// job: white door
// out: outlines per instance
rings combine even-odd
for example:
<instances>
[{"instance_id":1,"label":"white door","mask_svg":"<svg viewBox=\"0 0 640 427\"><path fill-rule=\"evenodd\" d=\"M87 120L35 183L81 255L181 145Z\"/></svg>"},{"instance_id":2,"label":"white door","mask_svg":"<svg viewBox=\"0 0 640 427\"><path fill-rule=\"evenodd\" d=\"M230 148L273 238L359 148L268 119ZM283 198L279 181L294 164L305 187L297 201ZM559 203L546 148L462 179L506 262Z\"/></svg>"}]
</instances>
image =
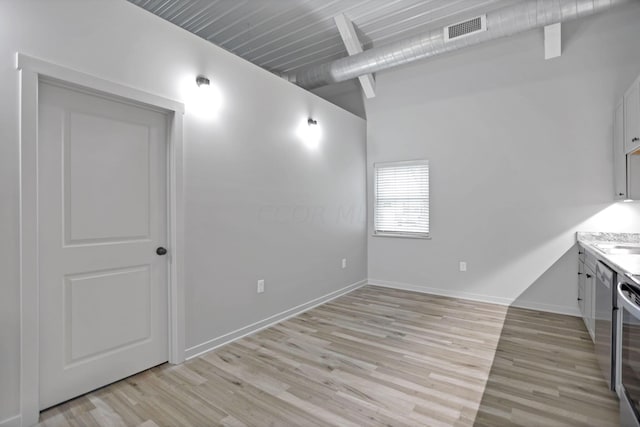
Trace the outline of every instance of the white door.
<instances>
[{"instance_id":1,"label":"white door","mask_svg":"<svg viewBox=\"0 0 640 427\"><path fill-rule=\"evenodd\" d=\"M168 318L167 257L156 254L157 247L166 247L167 237L166 192L166 115L123 100L113 99L52 82L39 82L39 143L38 150L39 220L40 408L46 408L164 362L168 360Z\"/></svg>"}]
</instances>

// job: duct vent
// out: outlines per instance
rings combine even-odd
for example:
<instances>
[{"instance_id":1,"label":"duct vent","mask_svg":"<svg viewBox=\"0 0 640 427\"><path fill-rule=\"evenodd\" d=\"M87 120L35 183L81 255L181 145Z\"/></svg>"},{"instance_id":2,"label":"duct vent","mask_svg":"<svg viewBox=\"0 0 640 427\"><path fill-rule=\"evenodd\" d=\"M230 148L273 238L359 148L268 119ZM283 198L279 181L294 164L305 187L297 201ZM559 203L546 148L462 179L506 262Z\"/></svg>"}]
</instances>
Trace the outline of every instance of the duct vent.
<instances>
[{"instance_id":1,"label":"duct vent","mask_svg":"<svg viewBox=\"0 0 640 427\"><path fill-rule=\"evenodd\" d=\"M445 41L450 41L470 35L482 31L486 31L486 15L482 15L477 17L461 22L448 26L444 28L444 37Z\"/></svg>"}]
</instances>

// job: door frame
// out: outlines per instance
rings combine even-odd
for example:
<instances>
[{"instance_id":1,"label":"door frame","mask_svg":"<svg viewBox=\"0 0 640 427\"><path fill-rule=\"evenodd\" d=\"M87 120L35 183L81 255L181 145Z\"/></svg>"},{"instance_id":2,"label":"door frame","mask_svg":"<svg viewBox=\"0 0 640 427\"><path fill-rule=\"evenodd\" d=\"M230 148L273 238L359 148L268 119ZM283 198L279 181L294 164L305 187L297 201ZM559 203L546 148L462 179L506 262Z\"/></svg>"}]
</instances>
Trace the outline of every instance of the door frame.
<instances>
[{"instance_id":1,"label":"door frame","mask_svg":"<svg viewBox=\"0 0 640 427\"><path fill-rule=\"evenodd\" d=\"M184 104L179 102L74 70L18 52L16 56L16 68L19 78L20 212L20 413L21 425L26 427L37 423L39 418L39 304L38 177L38 85L41 78L51 78L86 88L95 92L123 98L164 110L168 113L169 127L167 137L167 233L170 252L168 267L168 321L169 363L175 364L182 363L185 357L184 262L183 124Z\"/></svg>"}]
</instances>

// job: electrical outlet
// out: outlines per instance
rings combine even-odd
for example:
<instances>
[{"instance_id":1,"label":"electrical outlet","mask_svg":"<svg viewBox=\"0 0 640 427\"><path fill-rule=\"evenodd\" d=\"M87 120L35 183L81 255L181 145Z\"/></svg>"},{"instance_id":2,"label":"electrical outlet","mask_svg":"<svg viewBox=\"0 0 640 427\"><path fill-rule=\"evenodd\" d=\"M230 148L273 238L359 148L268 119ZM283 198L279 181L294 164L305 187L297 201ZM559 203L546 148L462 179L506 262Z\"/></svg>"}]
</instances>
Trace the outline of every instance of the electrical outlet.
<instances>
[{"instance_id":1,"label":"electrical outlet","mask_svg":"<svg viewBox=\"0 0 640 427\"><path fill-rule=\"evenodd\" d=\"M459 264L459 271L464 272L468 271L467 270L467 263L464 261L460 261Z\"/></svg>"},{"instance_id":2,"label":"electrical outlet","mask_svg":"<svg viewBox=\"0 0 640 427\"><path fill-rule=\"evenodd\" d=\"M348 259L344 258L342 260L342 267L344 270L347 266L347 260Z\"/></svg>"},{"instance_id":3,"label":"electrical outlet","mask_svg":"<svg viewBox=\"0 0 640 427\"><path fill-rule=\"evenodd\" d=\"M261 279L262 280L258 280L257 285L257 293L263 293L265 289L265 281Z\"/></svg>"}]
</instances>

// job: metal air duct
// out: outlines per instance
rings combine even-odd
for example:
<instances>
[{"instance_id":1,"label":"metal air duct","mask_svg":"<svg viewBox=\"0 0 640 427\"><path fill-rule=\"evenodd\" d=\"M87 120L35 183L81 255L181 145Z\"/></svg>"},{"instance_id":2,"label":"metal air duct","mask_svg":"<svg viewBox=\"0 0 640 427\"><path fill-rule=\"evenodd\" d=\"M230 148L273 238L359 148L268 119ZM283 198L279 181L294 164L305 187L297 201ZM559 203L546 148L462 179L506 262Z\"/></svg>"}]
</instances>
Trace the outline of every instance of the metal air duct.
<instances>
[{"instance_id":1,"label":"metal air duct","mask_svg":"<svg viewBox=\"0 0 640 427\"><path fill-rule=\"evenodd\" d=\"M303 87L309 89L340 82L452 51L502 37L508 36L553 24L572 20L595 14L632 0L527 0L486 14L486 30L450 41L445 41L444 30L440 28L421 35L376 48L370 49L358 54L301 70L295 73L282 75L286 79Z\"/></svg>"}]
</instances>

